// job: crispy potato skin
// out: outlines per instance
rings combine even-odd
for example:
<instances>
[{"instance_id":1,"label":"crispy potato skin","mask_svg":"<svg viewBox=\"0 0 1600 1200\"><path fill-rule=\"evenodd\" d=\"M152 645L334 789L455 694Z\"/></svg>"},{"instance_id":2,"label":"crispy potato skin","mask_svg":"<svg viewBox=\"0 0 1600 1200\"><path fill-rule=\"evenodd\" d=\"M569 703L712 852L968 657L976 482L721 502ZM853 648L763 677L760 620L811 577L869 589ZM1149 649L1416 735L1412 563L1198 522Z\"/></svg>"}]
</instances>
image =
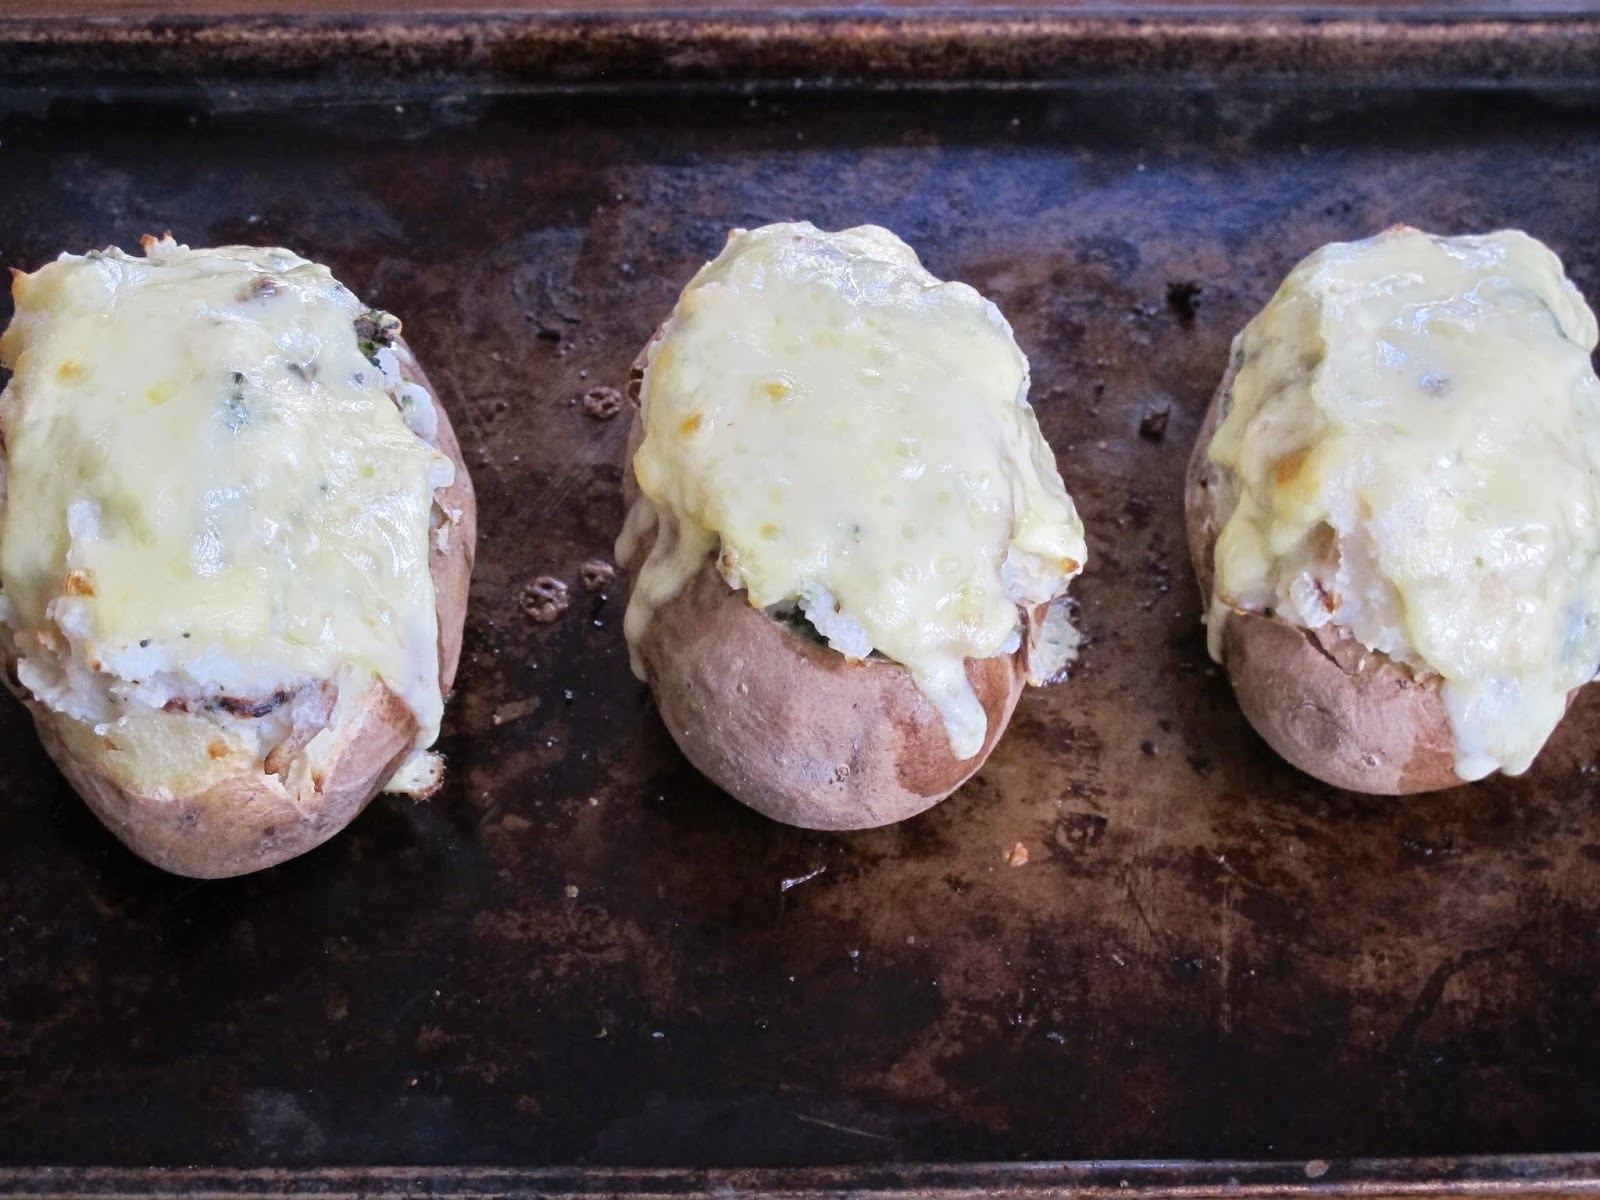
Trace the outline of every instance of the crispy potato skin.
<instances>
[{"instance_id":1,"label":"crispy potato skin","mask_svg":"<svg viewBox=\"0 0 1600 1200\"><path fill-rule=\"evenodd\" d=\"M335 745L310 794L294 794L278 776L250 766L201 791L164 797L131 789L70 751L56 725L65 718L37 703L15 683L15 663L6 662L6 680L31 713L46 751L103 824L136 854L168 872L196 878L228 878L272 866L319 846L351 822L380 790L407 755L418 730L417 720L403 699L379 681L362 696L335 709ZM401 341L403 374L433 394L440 420L435 445L455 463L456 481L435 493L436 508L460 513L442 550L435 539L429 556L435 586L442 690L449 691L458 664L475 543L475 497L459 446L436 392Z\"/></svg>"},{"instance_id":2,"label":"crispy potato skin","mask_svg":"<svg viewBox=\"0 0 1600 1200\"><path fill-rule=\"evenodd\" d=\"M1397 796L1458 786L1455 740L1436 675L1416 672L1333 628L1311 632L1274 617L1234 610L1228 614L1222 636L1223 662L1242 710L1259 735L1288 762L1324 782L1359 792ZM1211 603L1216 539L1236 503L1225 473L1210 463L1207 452L1224 413L1236 370L1231 364L1209 407L1190 459L1184 488L1188 542L1204 606Z\"/></svg>"},{"instance_id":3,"label":"crispy potato skin","mask_svg":"<svg viewBox=\"0 0 1600 1200\"><path fill-rule=\"evenodd\" d=\"M682 592L656 612L638 647L660 715L676 743L694 766L738 800L780 822L812 829L839 830L877 827L917 815L951 793L981 766L1005 729L1025 681L1022 653L966 662L967 674L988 716L988 734L980 753L966 760L954 759L943 720L900 664L884 661L855 662L775 621L727 586L709 559ZM643 554L627 566L636 574Z\"/></svg>"},{"instance_id":4,"label":"crispy potato skin","mask_svg":"<svg viewBox=\"0 0 1600 1200\"><path fill-rule=\"evenodd\" d=\"M141 858L171 873L202 879L233 877L266 868L311 850L339 832L365 808L406 756L417 731L417 721L404 700L380 682L359 700L352 715L337 726L338 743L320 787L310 796L295 796L277 776L246 769L204 790L167 799L129 789L95 766L75 757L62 740L49 710L28 702L47 753L103 824Z\"/></svg>"},{"instance_id":5,"label":"crispy potato skin","mask_svg":"<svg viewBox=\"0 0 1600 1200\"><path fill-rule=\"evenodd\" d=\"M948 796L982 766L1005 730L1026 681L1026 639L1016 654L966 661L966 673L986 713L989 733L979 753L965 761L954 758L942 717L923 696L904 667L890 661L852 661L753 608L744 593L729 589L710 558L682 592L657 611L637 646L659 712L675 742L695 767L738 801L780 822L814 830L870 829L913 817ZM630 507L639 494L632 470L632 459L643 439L643 421L635 406L624 459L623 495ZM646 539L625 568L635 579L655 539ZM637 407L645 353L640 352L627 393Z\"/></svg>"},{"instance_id":6,"label":"crispy potato skin","mask_svg":"<svg viewBox=\"0 0 1600 1200\"><path fill-rule=\"evenodd\" d=\"M1328 637L1258 614L1236 613L1229 617L1223 638L1225 664L1243 712L1259 734L1291 764L1325 782L1355 791L1388 795L1433 791L1462 783L1455 771L1455 738L1440 695L1438 676L1421 675L1347 636Z\"/></svg>"}]
</instances>

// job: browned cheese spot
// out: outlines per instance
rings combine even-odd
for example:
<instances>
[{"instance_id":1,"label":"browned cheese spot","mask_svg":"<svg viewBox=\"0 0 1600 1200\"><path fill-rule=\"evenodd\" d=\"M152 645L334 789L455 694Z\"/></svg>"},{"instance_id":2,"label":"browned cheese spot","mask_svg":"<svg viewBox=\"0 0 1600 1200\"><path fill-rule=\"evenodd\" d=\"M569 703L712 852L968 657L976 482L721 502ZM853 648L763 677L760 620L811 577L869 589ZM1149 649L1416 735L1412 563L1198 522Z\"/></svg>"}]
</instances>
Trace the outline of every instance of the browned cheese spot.
<instances>
[{"instance_id":1,"label":"browned cheese spot","mask_svg":"<svg viewBox=\"0 0 1600 1200\"><path fill-rule=\"evenodd\" d=\"M1303 470L1310 455L1309 448L1303 448L1287 455L1278 461L1274 469L1274 480L1278 487L1284 487L1291 483Z\"/></svg>"}]
</instances>

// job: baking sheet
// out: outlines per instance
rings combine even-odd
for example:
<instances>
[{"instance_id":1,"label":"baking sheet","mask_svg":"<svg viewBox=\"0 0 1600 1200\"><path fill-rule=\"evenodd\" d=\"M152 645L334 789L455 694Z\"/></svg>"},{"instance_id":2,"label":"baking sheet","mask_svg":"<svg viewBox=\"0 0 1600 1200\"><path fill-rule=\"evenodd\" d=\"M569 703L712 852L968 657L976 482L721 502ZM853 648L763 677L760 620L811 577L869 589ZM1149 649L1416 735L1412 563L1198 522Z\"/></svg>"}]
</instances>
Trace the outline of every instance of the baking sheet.
<instances>
[{"instance_id":1,"label":"baking sheet","mask_svg":"<svg viewBox=\"0 0 1600 1200\"><path fill-rule=\"evenodd\" d=\"M389 78L376 104L365 87L126 83L6 91L0 131L0 257L13 266L168 229L189 243L278 242L326 262L364 298L401 315L460 432L480 495L482 538L461 681L445 725L450 782L430 804L383 799L331 845L258 877L199 885L146 868L103 833L52 770L14 703L0 712L0 1166L606 1165L685 1167L1115 1159L1297 1159L1533 1154L1593 1149L1600 1123L1597 753L1600 701L1581 699L1530 775L1397 803L1324 789L1275 760L1250 732L1205 655L1180 522L1182 462L1233 335L1304 252L1402 220L1449 232L1518 225L1553 244L1579 286L1600 297L1600 81L1349 78L1323 72L1301 79L1111 76L1022 89L622 85L489 91ZM588 389L623 384L631 356L729 227L795 217L896 229L938 274L971 282L1001 305L1033 363L1033 401L1090 531L1090 568L1077 587L1090 644L1069 684L1026 696L1007 738L975 781L926 816L883 831L828 836L774 826L719 795L680 760L625 663L621 590L583 592L579 564L608 554L618 524L622 423L585 414ZM546 626L521 611L522 588L543 574L573 585L571 608Z\"/></svg>"}]
</instances>

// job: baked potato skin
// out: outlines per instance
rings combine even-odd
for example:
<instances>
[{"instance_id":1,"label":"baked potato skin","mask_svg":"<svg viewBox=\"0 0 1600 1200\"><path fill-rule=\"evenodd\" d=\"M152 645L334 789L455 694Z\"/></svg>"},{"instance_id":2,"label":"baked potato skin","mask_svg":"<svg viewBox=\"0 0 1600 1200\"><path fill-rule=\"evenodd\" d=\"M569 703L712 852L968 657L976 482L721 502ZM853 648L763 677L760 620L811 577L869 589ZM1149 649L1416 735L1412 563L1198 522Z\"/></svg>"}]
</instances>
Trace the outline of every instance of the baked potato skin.
<instances>
[{"instance_id":1,"label":"baked potato skin","mask_svg":"<svg viewBox=\"0 0 1600 1200\"><path fill-rule=\"evenodd\" d=\"M1223 663L1243 713L1257 732L1280 756L1304 772L1335 786L1371 794L1398 795L1440 790L1462 783L1455 770L1456 744L1437 675L1416 672L1334 629L1306 630L1275 617L1235 610L1228 614L1221 639ZM1238 365L1232 361L1210 404L1188 464L1185 485L1186 532L1203 606L1211 605L1216 540L1235 504L1227 478L1208 458L1208 449L1225 413Z\"/></svg>"},{"instance_id":2,"label":"baked potato skin","mask_svg":"<svg viewBox=\"0 0 1600 1200\"><path fill-rule=\"evenodd\" d=\"M1025 683L1023 653L966 662L967 675L988 717L988 733L980 753L966 760L955 760L943 720L901 665L886 661L853 661L751 607L743 593L730 589L709 560L678 596L657 610L638 644L648 683L668 732L692 764L736 799L777 821L813 830L868 829L912 817L942 800L981 767L1003 732ZM627 567L635 575L649 549L646 545Z\"/></svg>"},{"instance_id":3,"label":"baked potato skin","mask_svg":"<svg viewBox=\"0 0 1600 1200\"><path fill-rule=\"evenodd\" d=\"M204 879L232 877L267 868L311 850L349 825L388 781L410 751L420 725L405 700L380 681L362 695L334 705L331 717L337 740L311 795L294 795L277 775L247 767L200 791L165 797L132 789L72 750L57 724L63 717L37 702L15 681L15 662L6 661L5 681L29 710L47 753L102 823L136 854L169 873ZM474 493L458 443L438 395L401 338L395 345L405 376L433 395L439 423L434 445L456 465L455 482L435 492L435 507L458 514L443 547L431 538L430 569L435 584L441 690L447 692L453 682L460 655L468 588L475 550L476 511Z\"/></svg>"},{"instance_id":4,"label":"baked potato skin","mask_svg":"<svg viewBox=\"0 0 1600 1200\"><path fill-rule=\"evenodd\" d=\"M309 799L295 796L277 776L245 769L207 789L166 799L130 789L72 752L62 737L51 712L28 700L44 749L100 821L139 857L170 873L200 879L228 878L267 868L307 852L335 835L358 816L408 754L419 725L402 698L380 682L357 700L350 715L338 724L338 742L320 786Z\"/></svg>"}]
</instances>

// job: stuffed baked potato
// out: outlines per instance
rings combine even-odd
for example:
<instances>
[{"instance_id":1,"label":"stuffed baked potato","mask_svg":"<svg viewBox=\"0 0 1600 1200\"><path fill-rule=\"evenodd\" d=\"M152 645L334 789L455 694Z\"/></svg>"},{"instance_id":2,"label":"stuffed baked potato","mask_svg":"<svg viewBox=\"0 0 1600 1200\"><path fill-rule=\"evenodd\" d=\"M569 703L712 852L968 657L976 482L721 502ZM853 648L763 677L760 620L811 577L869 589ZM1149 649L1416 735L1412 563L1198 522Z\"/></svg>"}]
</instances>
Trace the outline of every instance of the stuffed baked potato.
<instances>
[{"instance_id":1,"label":"stuffed baked potato","mask_svg":"<svg viewBox=\"0 0 1600 1200\"><path fill-rule=\"evenodd\" d=\"M732 233L722 254L697 274L639 359L631 391L637 403L625 477L629 513L616 553L633 577L625 627L636 672L650 684L664 722L690 761L732 795L773 818L809 828L844 829L881 825L913 815L945 797L979 768L1001 735L1026 681L1042 683L1062 670L1077 646L1062 600L1087 556L1080 522L1027 402L1028 366L1000 312L969 286L937 281L894 234L869 226L832 234L795 222Z\"/></svg>"},{"instance_id":2,"label":"stuffed baked potato","mask_svg":"<svg viewBox=\"0 0 1600 1200\"><path fill-rule=\"evenodd\" d=\"M1240 333L1191 459L1186 492L1189 540L1203 597L1212 655L1225 665L1247 719L1283 757L1314 776L1342 787L1388 795L1426 791L1528 767L1600 660L1600 387L1590 357L1596 343L1596 320L1550 250L1521 232L1442 238L1400 226L1361 242L1324 246L1294 269L1267 307Z\"/></svg>"},{"instance_id":3,"label":"stuffed baked potato","mask_svg":"<svg viewBox=\"0 0 1600 1200\"><path fill-rule=\"evenodd\" d=\"M474 495L450 424L391 316L367 310L323 268L284 250L235 247L201 250L146 238L143 259L113 249L60 259L14 280L15 316L0 342L0 357L14 373L0 401L5 487L0 509L0 650L8 683L31 713L47 751L104 824L140 856L169 871L197 877L231 876L271 865L314 847L344 827L383 787L423 795L437 785L441 763L430 751L457 664L475 536Z\"/></svg>"}]
</instances>

